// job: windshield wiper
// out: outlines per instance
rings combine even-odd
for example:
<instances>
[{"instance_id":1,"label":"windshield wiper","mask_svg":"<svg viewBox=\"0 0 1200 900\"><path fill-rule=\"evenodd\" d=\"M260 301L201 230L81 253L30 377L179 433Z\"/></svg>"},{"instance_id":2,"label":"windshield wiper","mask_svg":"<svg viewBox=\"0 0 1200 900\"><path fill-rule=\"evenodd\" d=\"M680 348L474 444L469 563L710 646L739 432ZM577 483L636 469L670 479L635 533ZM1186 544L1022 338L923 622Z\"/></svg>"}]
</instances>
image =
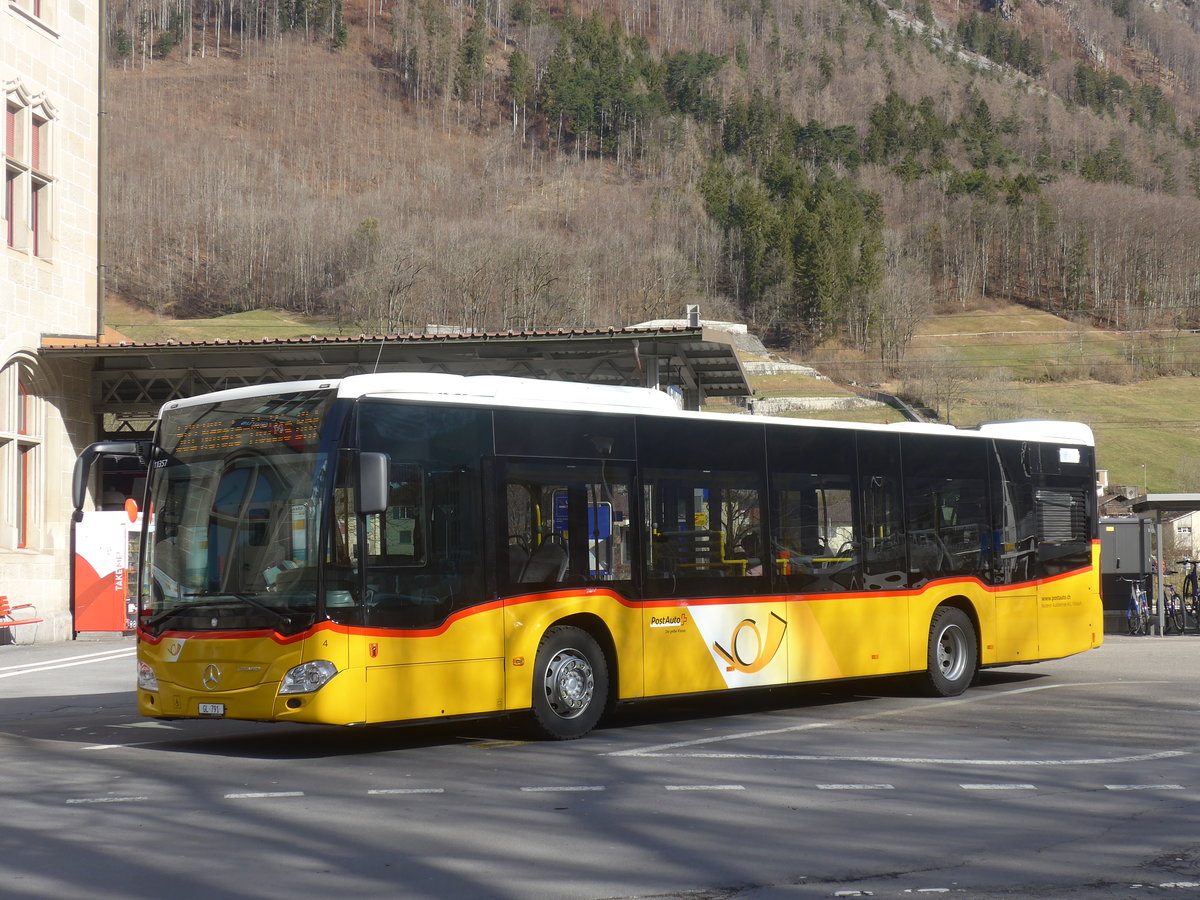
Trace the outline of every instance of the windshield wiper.
<instances>
[{"instance_id":1,"label":"windshield wiper","mask_svg":"<svg viewBox=\"0 0 1200 900\"><path fill-rule=\"evenodd\" d=\"M247 594L227 593L229 594L208 595L162 610L146 620L145 624L150 627L154 627L184 613L208 606L224 607L239 602L270 614L278 624L287 627L292 626L292 618Z\"/></svg>"},{"instance_id":2,"label":"windshield wiper","mask_svg":"<svg viewBox=\"0 0 1200 900\"><path fill-rule=\"evenodd\" d=\"M251 606L268 613L275 617L278 622L285 626L289 626L293 623L291 616L280 612L274 608L264 603L251 595L238 593L231 595Z\"/></svg>"}]
</instances>

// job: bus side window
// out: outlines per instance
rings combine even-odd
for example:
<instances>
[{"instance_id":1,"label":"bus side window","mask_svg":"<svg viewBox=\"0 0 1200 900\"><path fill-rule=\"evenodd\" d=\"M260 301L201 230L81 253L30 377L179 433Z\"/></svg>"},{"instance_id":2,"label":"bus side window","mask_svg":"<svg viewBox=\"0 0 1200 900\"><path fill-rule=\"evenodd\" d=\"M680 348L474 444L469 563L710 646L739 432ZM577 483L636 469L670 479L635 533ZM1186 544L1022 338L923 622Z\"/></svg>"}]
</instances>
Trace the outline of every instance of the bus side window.
<instances>
[{"instance_id":1,"label":"bus side window","mask_svg":"<svg viewBox=\"0 0 1200 900\"><path fill-rule=\"evenodd\" d=\"M387 478L387 503L383 513L366 516L366 561L364 607L368 625L402 628L430 628L444 621L452 612L485 602L484 506L481 461L491 448L492 420L490 411L392 402L388 400L363 400L358 414L359 446L365 452L386 454L390 460Z\"/></svg>"},{"instance_id":2,"label":"bus side window","mask_svg":"<svg viewBox=\"0 0 1200 900\"><path fill-rule=\"evenodd\" d=\"M910 574L916 584L937 578L955 575L974 575L982 580L988 577L992 561L991 543L992 533L986 468L989 443L967 439L952 445L935 437L920 435L905 435L902 442L906 504L906 528Z\"/></svg>"},{"instance_id":3,"label":"bus side window","mask_svg":"<svg viewBox=\"0 0 1200 900\"><path fill-rule=\"evenodd\" d=\"M763 535L761 497L755 473L648 469L645 474L644 503L648 591L673 593L678 582L687 581L686 593L729 591L727 579L764 576L770 559Z\"/></svg>"},{"instance_id":4,"label":"bus side window","mask_svg":"<svg viewBox=\"0 0 1200 900\"><path fill-rule=\"evenodd\" d=\"M869 590L905 587L908 581L899 478L888 474L864 474L862 486L863 520L864 531L863 550L864 585Z\"/></svg>"},{"instance_id":5,"label":"bus side window","mask_svg":"<svg viewBox=\"0 0 1200 900\"><path fill-rule=\"evenodd\" d=\"M900 444L898 435L860 434L858 440L859 489L862 514L860 538L863 572L863 587L868 590L884 590L907 587L909 581L900 476Z\"/></svg>"},{"instance_id":6,"label":"bus side window","mask_svg":"<svg viewBox=\"0 0 1200 900\"><path fill-rule=\"evenodd\" d=\"M858 550L853 518L853 493L849 476L814 474L776 474L771 504L775 517L773 561L777 575L784 577L790 588L809 591L837 591L855 587L858 568Z\"/></svg>"},{"instance_id":7,"label":"bus side window","mask_svg":"<svg viewBox=\"0 0 1200 900\"><path fill-rule=\"evenodd\" d=\"M526 585L573 584L627 582L632 576L626 537L630 510L629 471L625 465L585 461L580 463L513 461L503 466L504 474L501 479L503 536L498 558L501 562L500 581L511 590L527 590Z\"/></svg>"},{"instance_id":8,"label":"bus side window","mask_svg":"<svg viewBox=\"0 0 1200 900\"><path fill-rule=\"evenodd\" d=\"M987 513L986 481L966 478L913 478L907 483L910 490L907 528L910 566L924 580L946 575L965 574L982 575L991 530Z\"/></svg>"},{"instance_id":9,"label":"bus side window","mask_svg":"<svg viewBox=\"0 0 1200 900\"><path fill-rule=\"evenodd\" d=\"M336 620L354 619L358 614L358 604L361 598L360 575L359 517L357 513L357 466L353 454L344 452L339 455L336 480L333 488L329 527L330 531L325 553L324 580L324 597L329 615Z\"/></svg>"},{"instance_id":10,"label":"bus side window","mask_svg":"<svg viewBox=\"0 0 1200 900\"><path fill-rule=\"evenodd\" d=\"M776 579L789 591L836 592L861 589L863 536L858 522L860 493L857 478L857 438L853 431L839 428L801 427L769 430L767 447L771 470L770 497L773 566Z\"/></svg>"},{"instance_id":11,"label":"bus side window","mask_svg":"<svg viewBox=\"0 0 1200 900\"><path fill-rule=\"evenodd\" d=\"M426 506L424 492L424 474L420 465L394 462L389 466L387 510L367 517L367 535L368 555L373 564L392 565L424 565L426 556L424 519Z\"/></svg>"},{"instance_id":12,"label":"bus side window","mask_svg":"<svg viewBox=\"0 0 1200 900\"><path fill-rule=\"evenodd\" d=\"M991 466L992 504L994 512L991 545L993 553L992 581L999 584L1015 584L1029 581L1036 576L1037 528L1032 482L1028 466L1028 446L1025 442L1009 441L997 441L994 446Z\"/></svg>"}]
</instances>

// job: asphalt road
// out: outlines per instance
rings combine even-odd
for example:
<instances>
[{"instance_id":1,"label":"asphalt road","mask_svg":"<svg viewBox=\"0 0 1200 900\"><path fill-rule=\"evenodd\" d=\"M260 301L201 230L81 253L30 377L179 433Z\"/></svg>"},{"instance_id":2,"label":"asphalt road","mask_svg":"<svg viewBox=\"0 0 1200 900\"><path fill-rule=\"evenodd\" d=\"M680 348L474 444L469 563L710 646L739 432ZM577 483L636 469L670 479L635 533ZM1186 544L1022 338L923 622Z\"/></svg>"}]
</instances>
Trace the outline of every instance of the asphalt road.
<instances>
[{"instance_id":1,"label":"asphalt road","mask_svg":"<svg viewBox=\"0 0 1200 900\"><path fill-rule=\"evenodd\" d=\"M665 898L761 900L838 896L1087 897L1200 897L1200 636L1110 639L1100 650L1055 663L989 671L964 697L950 700L913 697L904 681L882 680L636 705L584 740L564 743L526 742L518 722L495 720L426 727L335 729L221 721L161 722L139 719L132 711L133 646L130 640L0 648L0 898L572 898Z\"/></svg>"}]
</instances>

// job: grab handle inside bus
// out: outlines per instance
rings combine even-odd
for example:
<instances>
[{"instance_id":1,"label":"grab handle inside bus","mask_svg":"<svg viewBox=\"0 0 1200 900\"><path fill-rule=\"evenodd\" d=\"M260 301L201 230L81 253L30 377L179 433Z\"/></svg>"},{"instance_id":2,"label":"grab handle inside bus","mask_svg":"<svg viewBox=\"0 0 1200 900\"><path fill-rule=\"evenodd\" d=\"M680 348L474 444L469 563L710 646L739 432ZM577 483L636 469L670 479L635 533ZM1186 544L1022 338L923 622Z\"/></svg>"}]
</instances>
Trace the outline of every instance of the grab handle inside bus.
<instances>
[{"instance_id":1,"label":"grab handle inside bus","mask_svg":"<svg viewBox=\"0 0 1200 900\"><path fill-rule=\"evenodd\" d=\"M86 493L92 466L96 459L104 456L121 457L135 457L142 461L148 459L148 442L124 441L106 441L94 443L84 449L75 462L72 478L73 521L78 522L82 520L82 508L86 499Z\"/></svg>"}]
</instances>

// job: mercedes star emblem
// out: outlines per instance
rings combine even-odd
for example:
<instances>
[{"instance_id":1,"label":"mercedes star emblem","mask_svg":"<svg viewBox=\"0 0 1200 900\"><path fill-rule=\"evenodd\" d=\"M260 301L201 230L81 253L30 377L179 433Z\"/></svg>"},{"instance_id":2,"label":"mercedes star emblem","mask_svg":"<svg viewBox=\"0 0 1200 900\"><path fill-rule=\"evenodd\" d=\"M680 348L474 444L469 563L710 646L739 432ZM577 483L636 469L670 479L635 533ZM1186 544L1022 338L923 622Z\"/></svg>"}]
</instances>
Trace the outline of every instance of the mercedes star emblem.
<instances>
[{"instance_id":1,"label":"mercedes star emblem","mask_svg":"<svg viewBox=\"0 0 1200 900\"><path fill-rule=\"evenodd\" d=\"M211 691L216 689L219 683L221 673L218 667L214 664L209 664L204 671L202 682L205 688Z\"/></svg>"}]
</instances>

